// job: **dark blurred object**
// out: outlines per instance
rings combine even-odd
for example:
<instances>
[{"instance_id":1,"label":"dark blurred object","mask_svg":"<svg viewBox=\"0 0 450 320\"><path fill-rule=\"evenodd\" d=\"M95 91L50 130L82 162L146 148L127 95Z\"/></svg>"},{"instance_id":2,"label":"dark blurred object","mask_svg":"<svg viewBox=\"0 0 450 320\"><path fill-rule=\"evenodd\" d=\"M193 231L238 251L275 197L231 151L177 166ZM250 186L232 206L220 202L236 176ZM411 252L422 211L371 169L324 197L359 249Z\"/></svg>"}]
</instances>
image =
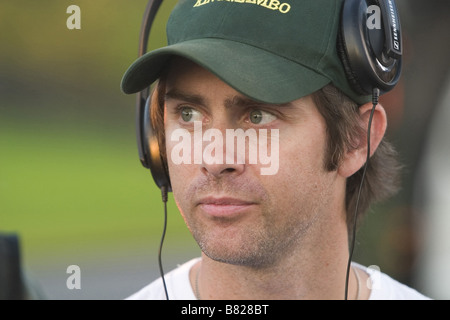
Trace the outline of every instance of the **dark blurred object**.
<instances>
[{"instance_id":1,"label":"dark blurred object","mask_svg":"<svg viewBox=\"0 0 450 320\"><path fill-rule=\"evenodd\" d=\"M429 218L429 214L417 208L417 187L426 188L418 176L421 163L426 155L429 136L437 110L447 88L446 83L450 73L450 42L447 35L450 30L450 1L446 0L397 0L403 29L404 61L402 80L395 89L380 99L389 116L388 137L399 152L401 161L405 165L401 192L395 197L374 209L374 213L368 216L366 228L361 234L361 249L358 254L360 263L369 265L376 263L386 273L398 280L422 291L417 279L422 267L418 262L418 257L422 254L424 237L420 225Z\"/></svg>"},{"instance_id":2,"label":"dark blurred object","mask_svg":"<svg viewBox=\"0 0 450 320\"><path fill-rule=\"evenodd\" d=\"M393 132L393 138L400 153L405 167L405 173L403 181L403 190L394 201L394 206L386 217L390 225L394 226L386 236L393 240L390 246L391 254L383 254L392 267L388 272L400 280L410 285L415 285L417 274L416 260L422 248L422 235L417 233L417 224L427 219L427 212L422 212L414 205L417 185L421 183L418 179L418 170L426 153L427 142L433 118L446 89L446 80L449 74L450 66L448 60L450 56L450 42L447 35L450 30L450 1L446 0L425 1L421 0L398 0L399 4L403 6L403 15L401 19L406 31L404 80L404 109L401 114L402 118Z\"/></svg>"},{"instance_id":3,"label":"dark blurred object","mask_svg":"<svg viewBox=\"0 0 450 320\"><path fill-rule=\"evenodd\" d=\"M430 122L445 88L445 81L449 72L450 65L448 61L450 54L450 42L447 35L450 30L450 1L444 0L425 1L421 0L408 0L409 10L407 20L409 43L408 59L404 74L406 88L405 109L403 125L404 129L400 135L401 142L405 150L404 155L410 162L410 168L416 169L416 165L422 160L423 150L430 126ZM404 185L412 186L409 182Z\"/></svg>"},{"instance_id":4,"label":"dark blurred object","mask_svg":"<svg viewBox=\"0 0 450 320\"><path fill-rule=\"evenodd\" d=\"M15 300L24 299L25 295L21 272L20 250L18 237L13 234L0 234L0 300Z\"/></svg>"},{"instance_id":5,"label":"dark blurred object","mask_svg":"<svg viewBox=\"0 0 450 320\"><path fill-rule=\"evenodd\" d=\"M417 186L421 184L418 174L420 166L426 153L427 142L434 117L447 87L446 80L450 71L450 64L448 60L450 56L450 42L447 35L450 30L450 0L440 0L426 1L420 0L402 0L410 9L404 13L408 32L408 48L406 65L404 70L405 94L405 108L400 130L394 137L406 168L403 184L403 189L398 198L396 217L403 223L403 229L409 225L409 236L403 238L404 244L409 237L409 244L403 247L408 249L402 252L398 251L393 253L392 260L396 261L396 257L402 258L406 263L409 259L409 266L403 264L408 271L403 273L404 277L398 277L404 282L412 284L416 281L417 271L416 259L422 249L422 234L418 234L418 225L428 218L427 212L421 212L415 204Z\"/></svg>"},{"instance_id":6,"label":"dark blurred object","mask_svg":"<svg viewBox=\"0 0 450 320\"><path fill-rule=\"evenodd\" d=\"M410 71L406 73L408 87L407 108L411 111L405 114L404 129L399 141L404 145L404 156L409 159L409 178L405 182L405 198L409 205L409 214L412 218L411 228L416 234L415 244L416 250L411 270L418 289L429 296L439 299L448 299L450 286L448 250L449 246L448 229L450 225L448 217L449 208L447 199L450 188L448 160L449 151L448 110L450 103L448 92L450 87L450 42L447 35L450 30L450 1L446 0L403 0L409 3L413 19L411 36L412 48Z\"/></svg>"},{"instance_id":7,"label":"dark blurred object","mask_svg":"<svg viewBox=\"0 0 450 320\"><path fill-rule=\"evenodd\" d=\"M26 280L22 271L20 251L19 238L16 234L12 234L0 233L0 300L20 300L39 299L43 298L43 294L36 285L32 285Z\"/></svg>"}]
</instances>

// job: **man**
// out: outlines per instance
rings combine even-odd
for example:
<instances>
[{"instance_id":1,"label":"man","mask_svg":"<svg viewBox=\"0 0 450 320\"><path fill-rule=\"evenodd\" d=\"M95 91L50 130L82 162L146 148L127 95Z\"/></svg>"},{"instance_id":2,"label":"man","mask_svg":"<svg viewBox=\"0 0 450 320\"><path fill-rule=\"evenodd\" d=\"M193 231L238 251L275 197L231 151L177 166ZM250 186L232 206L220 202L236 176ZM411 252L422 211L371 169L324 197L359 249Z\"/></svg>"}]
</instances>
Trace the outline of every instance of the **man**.
<instances>
[{"instance_id":1,"label":"man","mask_svg":"<svg viewBox=\"0 0 450 320\"><path fill-rule=\"evenodd\" d=\"M190 261L165 276L169 299L344 299L423 299L422 295L381 273L353 264L351 270L347 267L352 227L356 222L353 215L356 207L359 217L372 202L393 194L398 167L392 147L383 140L387 122L385 110L379 105L372 111L371 98L357 93L350 87L336 49L337 38L342 1L313 0L291 1L199 1L179 1L168 23L169 46L147 54L132 65L124 76L122 88L125 93L138 92L159 78L151 99L152 122L157 132L162 155L167 165L175 201L188 227L202 250L202 257ZM133 295L130 299L165 299L164 283L159 279ZM367 169L366 180L358 202L358 191L368 148L366 133L371 118L370 153L372 158ZM233 144L243 134L246 145Z\"/></svg>"}]
</instances>

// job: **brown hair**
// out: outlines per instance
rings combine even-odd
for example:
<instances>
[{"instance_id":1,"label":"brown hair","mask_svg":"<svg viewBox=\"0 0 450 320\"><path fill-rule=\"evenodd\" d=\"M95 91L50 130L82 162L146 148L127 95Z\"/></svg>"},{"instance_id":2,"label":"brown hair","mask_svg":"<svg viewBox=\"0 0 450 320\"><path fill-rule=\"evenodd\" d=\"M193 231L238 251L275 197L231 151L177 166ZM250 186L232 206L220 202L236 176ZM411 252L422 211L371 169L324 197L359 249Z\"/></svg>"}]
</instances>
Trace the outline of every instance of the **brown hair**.
<instances>
[{"instance_id":1,"label":"brown hair","mask_svg":"<svg viewBox=\"0 0 450 320\"><path fill-rule=\"evenodd\" d=\"M347 150L357 148L359 139L367 139L367 128L361 126L361 120L359 110L359 106L333 85L327 85L312 95L317 108L326 121L327 127L327 148L325 156L325 168L330 171L336 170L343 158L344 154ZM384 137L368 162L365 179L363 184L356 214L358 221L372 204L384 200L393 195L398 191L400 184L400 176L401 166L397 159L397 153L393 146ZM347 179L345 200L347 216L347 224L349 235L354 222L356 204L364 167L361 167L357 172Z\"/></svg>"},{"instance_id":2,"label":"brown hair","mask_svg":"<svg viewBox=\"0 0 450 320\"><path fill-rule=\"evenodd\" d=\"M357 148L359 139L366 137L367 128L362 128L358 105L333 85L328 85L311 95L319 111L326 121L327 127L327 146L324 163L325 169L331 171L337 170L347 150ZM400 166L397 160L397 153L391 144L384 138L369 161L358 207L357 220L366 212L371 204L385 199L395 194L399 186ZM165 83L163 76L156 85L152 95L151 112L151 121L157 133L162 157L166 164L166 155L164 125L164 105ZM357 198L363 172L362 168L347 179L345 200L347 216L347 226L349 235L354 222L354 217Z\"/></svg>"}]
</instances>

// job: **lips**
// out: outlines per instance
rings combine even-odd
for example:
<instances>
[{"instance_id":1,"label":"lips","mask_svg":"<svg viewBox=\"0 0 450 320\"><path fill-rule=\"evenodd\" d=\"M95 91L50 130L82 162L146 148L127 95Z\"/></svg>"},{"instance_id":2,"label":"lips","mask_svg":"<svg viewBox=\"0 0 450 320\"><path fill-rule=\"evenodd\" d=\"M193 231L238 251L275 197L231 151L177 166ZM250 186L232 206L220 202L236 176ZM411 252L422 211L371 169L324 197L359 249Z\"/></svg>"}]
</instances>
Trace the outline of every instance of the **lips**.
<instances>
[{"instance_id":1,"label":"lips","mask_svg":"<svg viewBox=\"0 0 450 320\"><path fill-rule=\"evenodd\" d=\"M214 197L206 197L198 201L197 206L206 214L213 217L230 217L237 216L243 214L254 206L256 203L249 201L239 199L235 198L225 197L218 198Z\"/></svg>"}]
</instances>

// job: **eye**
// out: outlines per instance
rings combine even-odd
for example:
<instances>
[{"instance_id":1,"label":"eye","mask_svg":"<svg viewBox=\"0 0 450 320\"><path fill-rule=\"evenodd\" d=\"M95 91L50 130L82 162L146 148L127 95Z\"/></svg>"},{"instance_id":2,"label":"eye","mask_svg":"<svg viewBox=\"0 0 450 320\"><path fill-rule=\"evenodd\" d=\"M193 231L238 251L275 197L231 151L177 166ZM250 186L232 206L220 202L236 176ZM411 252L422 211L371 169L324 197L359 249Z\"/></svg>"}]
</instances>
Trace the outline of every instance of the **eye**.
<instances>
[{"instance_id":1,"label":"eye","mask_svg":"<svg viewBox=\"0 0 450 320\"><path fill-rule=\"evenodd\" d=\"M249 121L253 124L264 125L269 123L277 119L277 117L270 113L262 110L254 110L250 112L249 117Z\"/></svg>"},{"instance_id":2,"label":"eye","mask_svg":"<svg viewBox=\"0 0 450 320\"><path fill-rule=\"evenodd\" d=\"M190 107L181 107L180 113L181 117L184 122L199 121L201 121L201 113L197 111Z\"/></svg>"}]
</instances>

